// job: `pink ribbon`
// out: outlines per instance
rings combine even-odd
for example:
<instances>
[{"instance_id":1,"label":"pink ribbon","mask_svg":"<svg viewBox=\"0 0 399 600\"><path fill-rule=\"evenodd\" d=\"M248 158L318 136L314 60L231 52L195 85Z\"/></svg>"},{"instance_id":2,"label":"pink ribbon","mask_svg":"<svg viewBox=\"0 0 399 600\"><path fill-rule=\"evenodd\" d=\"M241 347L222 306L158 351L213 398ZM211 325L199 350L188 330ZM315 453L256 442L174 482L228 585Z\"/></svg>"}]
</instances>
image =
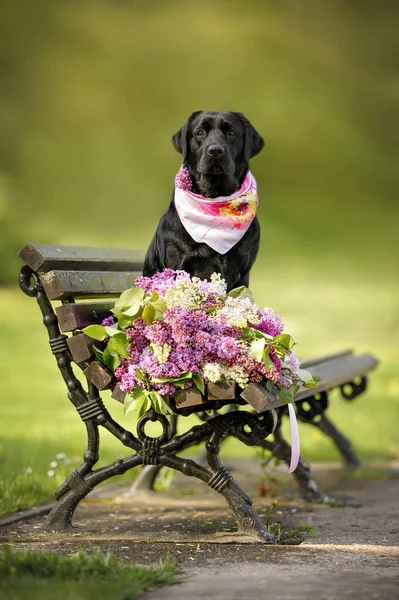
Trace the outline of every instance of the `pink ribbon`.
<instances>
[{"instance_id":1,"label":"pink ribbon","mask_svg":"<svg viewBox=\"0 0 399 600\"><path fill-rule=\"evenodd\" d=\"M289 473L292 473L297 467L299 462L300 452L300 442L298 426L295 410L292 403L289 403L288 406L290 421L291 439L291 460L289 469Z\"/></svg>"}]
</instances>

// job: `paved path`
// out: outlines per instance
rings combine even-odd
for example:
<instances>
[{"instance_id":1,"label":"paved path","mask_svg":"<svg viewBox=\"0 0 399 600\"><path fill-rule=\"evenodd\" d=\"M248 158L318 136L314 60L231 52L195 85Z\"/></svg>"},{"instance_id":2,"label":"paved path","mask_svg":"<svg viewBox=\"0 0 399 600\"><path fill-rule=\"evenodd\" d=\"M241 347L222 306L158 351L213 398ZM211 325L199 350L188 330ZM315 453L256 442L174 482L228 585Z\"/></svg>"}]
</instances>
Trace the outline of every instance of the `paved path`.
<instances>
[{"instance_id":1,"label":"paved path","mask_svg":"<svg viewBox=\"0 0 399 600\"><path fill-rule=\"evenodd\" d=\"M107 487L82 505L76 516L76 523L82 525L69 533L50 533L41 531L43 516L0 529L0 543L11 539L16 546L47 549L67 554L77 548L111 550L125 560L148 564L165 557L168 553L175 558L187 576L186 582L180 585L146 593L145 600L168 600L214 598L221 600L268 598L275 600L342 600L346 598L391 600L399 598L399 477L392 470L379 473L379 478L361 477L345 478L336 468L317 472L317 477L341 502L340 506L308 505L298 500L290 480L281 475L282 485L277 488L281 503L273 514L273 519L281 522L283 529L295 528L301 522L312 523L317 531L317 537L310 537L301 546L267 546L260 544L230 544L225 536L234 529L234 522L225 508L223 499L195 480L178 477L167 494L142 494L131 497L124 496L125 487ZM272 499L255 497L260 485L258 467L248 463L236 463L234 475L253 496L259 513L265 518Z\"/></svg>"}]
</instances>

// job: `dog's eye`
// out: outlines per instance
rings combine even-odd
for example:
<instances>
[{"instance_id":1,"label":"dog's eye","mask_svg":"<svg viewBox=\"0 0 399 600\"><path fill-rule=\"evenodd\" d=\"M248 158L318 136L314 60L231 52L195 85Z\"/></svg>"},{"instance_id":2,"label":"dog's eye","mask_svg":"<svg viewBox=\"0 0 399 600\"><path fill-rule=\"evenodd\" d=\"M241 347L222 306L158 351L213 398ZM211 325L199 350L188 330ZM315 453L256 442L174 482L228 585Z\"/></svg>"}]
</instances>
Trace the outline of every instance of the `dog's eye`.
<instances>
[{"instance_id":1,"label":"dog's eye","mask_svg":"<svg viewBox=\"0 0 399 600\"><path fill-rule=\"evenodd\" d=\"M204 129L200 129L196 132L196 136L199 137L205 137L206 133Z\"/></svg>"},{"instance_id":2,"label":"dog's eye","mask_svg":"<svg viewBox=\"0 0 399 600\"><path fill-rule=\"evenodd\" d=\"M227 134L229 137L233 137L236 136L236 132L235 131L231 129L231 130L228 131Z\"/></svg>"}]
</instances>

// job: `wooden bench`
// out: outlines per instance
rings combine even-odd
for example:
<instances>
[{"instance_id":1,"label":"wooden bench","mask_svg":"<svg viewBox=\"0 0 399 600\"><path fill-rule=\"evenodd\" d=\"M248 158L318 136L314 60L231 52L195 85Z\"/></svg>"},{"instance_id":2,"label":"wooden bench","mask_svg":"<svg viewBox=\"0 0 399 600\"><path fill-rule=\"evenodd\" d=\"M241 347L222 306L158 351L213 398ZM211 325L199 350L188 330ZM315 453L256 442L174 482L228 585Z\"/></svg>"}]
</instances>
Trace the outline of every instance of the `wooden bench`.
<instances>
[{"instance_id":1,"label":"wooden bench","mask_svg":"<svg viewBox=\"0 0 399 600\"><path fill-rule=\"evenodd\" d=\"M135 434L113 420L102 401L100 391L112 387L112 376L93 356L93 342L82 333L81 329L108 316L115 297L134 284L135 277L141 273L144 256L141 252L117 249L28 244L18 253L24 262L20 275L20 286L23 292L37 300L49 338L50 347L68 391L68 396L85 424L87 435L87 445L82 464L70 474L56 492L57 503L47 519L48 529L63 529L71 527L74 512L80 501L97 485L115 475L119 475L139 465L167 466L183 473L200 479L225 497L237 520L238 532L271 544L275 538L266 528L252 506L252 500L238 485L222 465L219 454L222 440L230 434L248 445L263 445L285 460L289 447L281 435L279 424L286 408L261 385L251 384L241 393L231 384L211 384L203 395L193 389L176 393L174 410L183 417L193 412L204 414L204 410L213 409L215 416L177 436L174 420L155 413L151 408L138 422ZM313 411L321 420L316 425L334 437L323 419L329 390L337 386L350 386L349 397L364 389L366 374L378 363L370 356L355 357L352 353L326 359L315 359L309 369L322 376L318 390L301 390L296 398L299 403L306 400ZM99 468L94 468L99 458L99 427L106 429L132 451L131 455ZM204 467L193 460L181 458L178 453L190 446L201 442L206 442L208 467ZM144 429L148 421L159 422L163 430L159 437L149 437ZM74 365L83 371L87 384L86 391L74 371ZM306 406L299 404L299 417L313 423L315 418L306 417ZM218 409L229 404L233 409L225 414L217 414ZM123 395L117 387L112 394L116 400L123 401ZM251 404L254 411L238 410L237 405ZM265 440L274 431L274 442Z\"/></svg>"}]
</instances>

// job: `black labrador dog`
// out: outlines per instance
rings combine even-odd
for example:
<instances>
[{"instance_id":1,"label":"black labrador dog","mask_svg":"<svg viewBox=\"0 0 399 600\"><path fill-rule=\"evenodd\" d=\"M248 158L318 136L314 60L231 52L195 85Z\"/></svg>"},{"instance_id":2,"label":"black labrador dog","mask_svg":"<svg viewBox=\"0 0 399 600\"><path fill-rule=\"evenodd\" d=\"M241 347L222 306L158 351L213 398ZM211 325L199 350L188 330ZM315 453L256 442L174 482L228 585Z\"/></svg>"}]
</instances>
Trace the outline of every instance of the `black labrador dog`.
<instances>
[{"instance_id":1,"label":"black labrador dog","mask_svg":"<svg viewBox=\"0 0 399 600\"><path fill-rule=\"evenodd\" d=\"M240 188L248 171L250 158L258 154L264 146L264 141L243 114L234 112L198 111L193 113L179 131L171 138L175 149L183 155L183 165L189 170L193 186L192 191L207 198L214 198L231 195ZM260 237L260 226L256 217L240 241L225 254L220 254L204 243L196 243L182 225L175 206L173 192L170 206L161 219L145 258L143 273L147 277L166 268L186 270L193 276L209 279L213 272L221 273L227 284L228 291L242 285L249 285L249 273L257 255Z\"/></svg>"}]
</instances>

